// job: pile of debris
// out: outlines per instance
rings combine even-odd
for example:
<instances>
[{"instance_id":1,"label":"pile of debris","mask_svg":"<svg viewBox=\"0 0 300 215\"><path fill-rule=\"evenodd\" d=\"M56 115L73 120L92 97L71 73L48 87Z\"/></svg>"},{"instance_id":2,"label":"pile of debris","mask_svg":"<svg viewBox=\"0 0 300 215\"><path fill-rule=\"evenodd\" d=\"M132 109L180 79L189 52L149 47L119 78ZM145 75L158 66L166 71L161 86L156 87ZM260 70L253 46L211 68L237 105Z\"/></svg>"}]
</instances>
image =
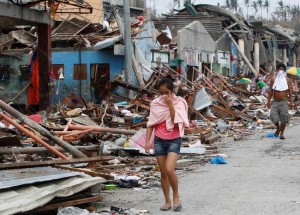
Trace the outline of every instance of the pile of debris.
<instances>
[{"instance_id":1,"label":"pile of debris","mask_svg":"<svg viewBox=\"0 0 300 215\"><path fill-rule=\"evenodd\" d=\"M141 189L151 189L159 187L159 170L154 157L145 156L144 152L147 118L149 114L151 100L157 95L156 83L163 77L173 75L175 87L175 93L185 98L189 106L190 128L186 129L181 152L181 158L178 162L177 170L190 170L194 164L205 164L218 153L218 146L217 142L221 136L230 136L237 140L241 140L244 136L252 134L255 129L270 128L268 114L262 101L244 88L206 68L210 76L199 75L199 79L193 82L189 81L168 66L164 65L160 68L153 69L151 76L143 89L116 79L110 83L110 92L101 104L86 103L75 95L71 95L65 98L62 103L57 105L57 111L47 115L35 114L37 115L26 116L14 109L4 102L0 100L0 107L4 112L0 113L2 119L1 130L3 147L0 148L1 160L0 169L8 171L6 175L14 175L22 173L27 182L16 180L14 186L25 185L31 187L31 183L44 182L38 188L56 185L59 178L62 184L56 186L60 189L66 182L70 183L70 180L86 180L81 187L87 188L100 183L102 188L107 189L118 187ZM57 195L52 195L45 201L35 201L39 204L33 204L29 207L21 206L12 208L8 207L4 210L20 212L30 210L39 207L35 212L55 209L63 205L58 203L57 197L64 197L57 192ZM72 191L69 198L65 201L64 206L76 205L100 200L100 196L92 196L75 194L84 189L65 188ZM134 96L130 98L118 93L121 88L134 92ZM41 173L44 167L46 172L51 172L52 177ZM20 201L26 194L20 190ZM24 173L28 172L32 180L28 180ZM2 190L13 187L3 184ZM3 190L0 194L6 195L9 191ZM44 175L36 178L33 173ZM2 214L13 214L7 211ZM4 175L3 182L7 181Z\"/></svg>"}]
</instances>

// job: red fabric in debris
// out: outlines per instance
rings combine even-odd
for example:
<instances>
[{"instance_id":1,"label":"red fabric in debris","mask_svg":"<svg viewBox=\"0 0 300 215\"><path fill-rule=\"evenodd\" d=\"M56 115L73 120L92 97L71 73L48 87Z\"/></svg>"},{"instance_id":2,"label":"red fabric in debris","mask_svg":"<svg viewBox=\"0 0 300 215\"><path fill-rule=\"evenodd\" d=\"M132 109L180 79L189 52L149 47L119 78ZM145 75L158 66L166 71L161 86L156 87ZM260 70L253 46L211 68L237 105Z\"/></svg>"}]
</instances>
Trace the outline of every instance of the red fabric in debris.
<instances>
[{"instance_id":1,"label":"red fabric in debris","mask_svg":"<svg viewBox=\"0 0 300 215\"><path fill-rule=\"evenodd\" d=\"M28 105L35 105L39 103L40 96L39 91L39 62L36 56L38 54L34 53L31 64L31 84L28 88Z\"/></svg>"},{"instance_id":2,"label":"red fabric in debris","mask_svg":"<svg viewBox=\"0 0 300 215\"><path fill-rule=\"evenodd\" d=\"M39 124L43 122L43 119L41 115L39 114L36 114L28 116L28 118L35 122Z\"/></svg>"},{"instance_id":3,"label":"red fabric in debris","mask_svg":"<svg viewBox=\"0 0 300 215\"><path fill-rule=\"evenodd\" d=\"M177 68L177 72L178 74L182 74L182 71L180 63Z\"/></svg>"},{"instance_id":4,"label":"red fabric in debris","mask_svg":"<svg viewBox=\"0 0 300 215\"><path fill-rule=\"evenodd\" d=\"M144 24L145 19L144 18L143 16L139 16L136 18L140 21L139 22L138 26L143 26Z\"/></svg>"}]
</instances>

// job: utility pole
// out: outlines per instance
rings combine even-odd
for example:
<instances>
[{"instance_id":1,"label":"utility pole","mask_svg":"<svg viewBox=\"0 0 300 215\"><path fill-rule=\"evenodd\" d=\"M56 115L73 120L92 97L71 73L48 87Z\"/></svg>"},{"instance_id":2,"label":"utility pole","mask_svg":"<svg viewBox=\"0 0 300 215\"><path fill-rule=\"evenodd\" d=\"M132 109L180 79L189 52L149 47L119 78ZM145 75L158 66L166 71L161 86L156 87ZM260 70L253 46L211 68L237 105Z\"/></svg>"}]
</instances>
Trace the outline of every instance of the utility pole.
<instances>
[{"instance_id":1,"label":"utility pole","mask_svg":"<svg viewBox=\"0 0 300 215\"><path fill-rule=\"evenodd\" d=\"M155 18L156 16L156 4L155 0L151 0L153 1L153 12Z\"/></svg>"},{"instance_id":2,"label":"utility pole","mask_svg":"<svg viewBox=\"0 0 300 215\"><path fill-rule=\"evenodd\" d=\"M132 78L132 69L133 71L132 62L132 50L131 31L130 12L130 1L128 0L123 0L124 16L124 30L125 54L125 75L126 83L132 83L133 79Z\"/></svg>"}]
</instances>

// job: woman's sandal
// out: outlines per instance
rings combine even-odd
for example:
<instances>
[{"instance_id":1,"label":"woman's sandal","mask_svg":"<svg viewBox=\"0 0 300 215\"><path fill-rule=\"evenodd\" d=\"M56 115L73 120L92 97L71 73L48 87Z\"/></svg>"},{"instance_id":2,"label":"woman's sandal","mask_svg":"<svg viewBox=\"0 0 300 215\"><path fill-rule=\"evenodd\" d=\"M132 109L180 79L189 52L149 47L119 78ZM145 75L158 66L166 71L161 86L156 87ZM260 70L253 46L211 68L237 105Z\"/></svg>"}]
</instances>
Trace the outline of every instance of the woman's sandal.
<instances>
[{"instance_id":1,"label":"woman's sandal","mask_svg":"<svg viewBox=\"0 0 300 215\"><path fill-rule=\"evenodd\" d=\"M163 211L167 211L171 209L171 206L167 207L166 206L165 204L164 206L160 207L160 210Z\"/></svg>"},{"instance_id":2,"label":"woman's sandal","mask_svg":"<svg viewBox=\"0 0 300 215\"><path fill-rule=\"evenodd\" d=\"M177 207L173 206L174 207L173 211L174 209L174 212L180 212L182 210L182 206L180 202Z\"/></svg>"},{"instance_id":3,"label":"woman's sandal","mask_svg":"<svg viewBox=\"0 0 300 215\"><path fill-rule=\"evenodd\" d=\"M281 141L282 140L285 140L285 137L284 136L280 136Z\"/></svg>"}]
</instances>

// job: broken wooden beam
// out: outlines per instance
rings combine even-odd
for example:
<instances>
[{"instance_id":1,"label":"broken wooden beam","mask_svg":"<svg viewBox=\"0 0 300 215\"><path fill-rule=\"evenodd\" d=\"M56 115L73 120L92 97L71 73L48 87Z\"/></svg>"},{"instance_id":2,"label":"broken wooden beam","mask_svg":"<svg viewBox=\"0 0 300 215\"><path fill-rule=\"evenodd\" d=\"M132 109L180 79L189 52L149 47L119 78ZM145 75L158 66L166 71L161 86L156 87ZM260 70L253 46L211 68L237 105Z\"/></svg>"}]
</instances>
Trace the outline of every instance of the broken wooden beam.
<instances>
[{"instance_id":1,"label":"broken wooden beam","mask_svg":"<svg viewBox=\"0 0 300 215\"><path fill-rule=\"evenodd\" d=\"M230 110L229 110L220 106L216 105L213 105L213 107L230 115L236 119L239 117L237 115L234 111Z\"/></svg>"},{"instance_id":2,"label":"broken wooden beam","mask_svg":"<svg viewBox=\"0 0 300 215\"><path fill-rule=\"evenodd\" d=\"M55 165L56 168L58 168L62 169L76 172L80 172L84 173L93 177L101 177L107 180L114 180L114 176L111 175L98 172L88 169L79 168L67 167L68 166Z\"/></svg>"},{"instance_id":3,"label":"broken wooden beam","mask_svg":"<svg viewBox=\"0 0 300 215\"><path fill-rule=\"evenodd\" d=\"M64 148L74 156L76 157L83 158L87 157L85 154L75 148L75 147L68 143L62 140L58 137L51 134L50 131L49 131L33 121L29 119L29 118L10 106L4 102L5 101L0 100L0 108L7 112L14 117L23 123L24 123L38 132L42 135L46 137L54 142L58 145Z\"/></svg>"},{"instance_id":4,"label":"broken wooden beam","mask_svg":"<svg viewBox=\"0 0 300 215\"><path fill-rule=\"evenodd\" d=\"M0 154L36 154L40 154L50 152L49 150L43 147L28 147L24 148L18 147L14 147L10 148L0 147ZM98 146L94 145L92 146L76 146L74 147L80 150L98 150ZM52 147L55 149L60 152L66 152L66 150L64 148L60 147Z\"/></svg>"},{"instance_id":5,"label":"broken wooden beam","mask_svg":"<svg viewBox=\"0 0 300 215\"><path fill-rule=\"evenodd\" d=\"M15 127L21 132L25 134L33 139L38 143L59 157L63 159L68 159L68 157L63 154L55 149L55 148L44 141L39 137L34 134L23 127L16 122L12 119L7 116L3 113L0 113L0 117L4 118L4 120L5 120L11 124Z\"/></svg>"},{"instance_id":6,"label":"broken wooden beam","mask_svg":"<svg viewBox=\"0 0 300 215\"><path fill-rule=\"evenodd\" d=\"M208 121L207 118L198 111L191 106L188 106L188 109L192 111L194 113L204 121L207 122Z\"/></svg>"},{"instance_id":7,"label":"broken wooden beam","mask_svg":"<svg viewBox=\"0 0 300 215\"><path fill-rule=\"evenodd\" d=\"M129 130L113 128L97 126L92 126L74 125L70 125L69 128L73 130L82 130L93 129L93 131L98 132L109 133L118 134L133 135L138 131L134 130Z\"/></svg>"},{"instance_id":8,"label":"broken wooden beam","mask_svg":"<svg viewBox=\"0 0 300 215\"><path fill-rule=\"evenodd\" d=\"M113 157L109 156L100 156L98 157L82 158L78 158L66 160L60 160L40 161L30 161L28 162L16 163L0 164L0 170L9 169L23 168L36 167L46 166L59 165L72 164L81 163L100 162L108 161L114 159Z\"/></svg>"},{"instance_id":9,"label":"broken wooden beam","mask_svg":"<svg viewBox=\"0 0 300 215\"><path fill-rule=\"evenodd\" d=\"M73 136L85 134L93 131L92 127L91 129L84 130L80 131L73 132L62 136L64 137L62 138L71 137Z\"/></svg>"},{"instance_id":10,"label":"broken wooden beam","mask_svg":"<svg viewBox=\"0 0 300 215\"><path fill-rule=\"evenodd\" d=\"M220 139L220 136L218 134L214 134L210 136L204 140L204 143L207 144L212 144L216 142Z\"/></svg>"},{"instance_id":11,"label":"broken wooden beam","mask_svg":"<svg viewBox=\"0 0 300 215\"><path fill-rule=\"evenodd\" d=\"M48 204L45 205L30 212L34 213L39 212L43 212L47 211L54 210L61 207L66 207L78 205L94 202L100 201L104 198L101 196L93 196L95 197L90 197L79 199L67 201L63 201L58 203Z\"/></svg>"},{"instance_id":12,"label":"broken wooden beam","mask_svg":"<svg viewBox=\"0 0 300 215\"><path fill-rule=\"evenodd\" d=\"M109 82L113 85L116 85L133 91L141 93L145 93L148 94L153 95L158 93L158 91L153 89L148 89L137 87L133 85L120 81L116 80Z\"/></svg>"}]
</instances>

